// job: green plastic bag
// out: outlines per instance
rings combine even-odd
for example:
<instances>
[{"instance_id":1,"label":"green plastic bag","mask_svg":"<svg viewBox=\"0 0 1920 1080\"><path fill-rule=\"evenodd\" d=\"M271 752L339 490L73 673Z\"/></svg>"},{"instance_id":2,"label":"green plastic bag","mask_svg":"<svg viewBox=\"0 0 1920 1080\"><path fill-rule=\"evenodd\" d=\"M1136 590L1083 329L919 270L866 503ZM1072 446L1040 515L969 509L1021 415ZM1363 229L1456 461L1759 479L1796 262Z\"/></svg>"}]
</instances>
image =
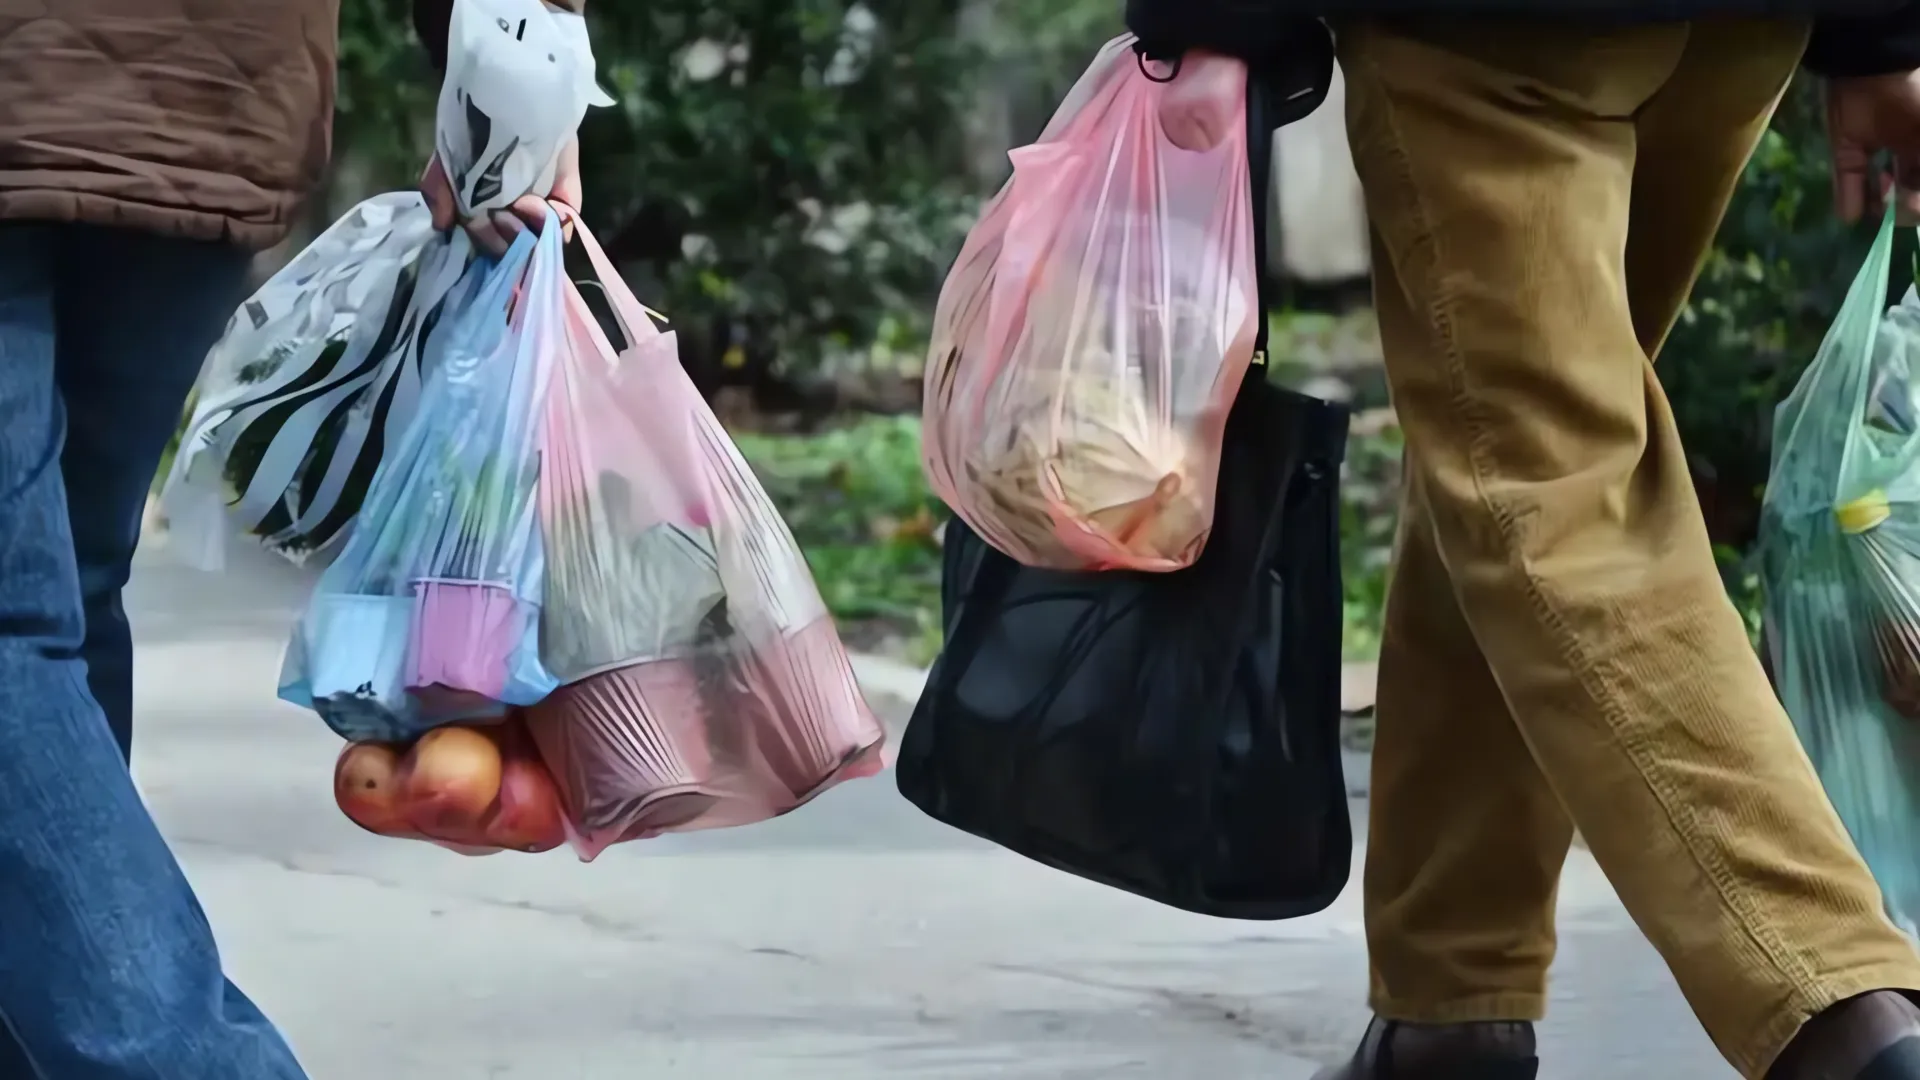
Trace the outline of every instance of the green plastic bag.
<instances>
[{"instance_id":1,"label":"green plastic bag","mask_svg":"<svg viewBox=\"0 0 1920 1080\"><path fill-rule=\"evenodd\" d=\"M1833 804L1882 887L1890 916L1912 936L1920 920L1920 467L1920 297L1910 288L1899 305L1886 310L1894 226L1888 217L1817 357L1776 413L1773 454L1762 522L1765 636L1776 687Z\"/></svg>"}]
</instances>

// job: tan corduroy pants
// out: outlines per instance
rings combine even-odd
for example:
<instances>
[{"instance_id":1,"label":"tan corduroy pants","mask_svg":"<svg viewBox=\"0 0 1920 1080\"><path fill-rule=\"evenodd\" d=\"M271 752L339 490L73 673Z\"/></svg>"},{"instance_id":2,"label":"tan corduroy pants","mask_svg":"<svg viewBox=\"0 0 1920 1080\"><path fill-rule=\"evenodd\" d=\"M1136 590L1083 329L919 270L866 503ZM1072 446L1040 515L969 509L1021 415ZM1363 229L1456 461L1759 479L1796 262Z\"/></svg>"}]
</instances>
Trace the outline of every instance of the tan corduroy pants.
<instances>
[{"instance_id":1,"label":"tan corduroy pants","mask_svg":"<svg viewBox=\"0 0 1920 1080\"><path fill-rule=\"evenodd\" d=\"M1374 232L1376 291L1389 382L1407 441L1408 483L1382 656L1365 894L1375 1010L1390 1018L1426 1022L1539 1018L1554 944L1554 892L1575 824L1725 1056L1748 1077L1760 1077L1804 1019L1832 1002L1873 988L1920 988L1920 959L1883 914L1880 894L1831 809L1721 586L1674 424L1651 361L1681 308L1740 173L1805 46L1805 26L1757 21L1611 27L1456 19L1440 24L1361 22L1337 25L1352 145Z\"/></svg>"}]
</instances>

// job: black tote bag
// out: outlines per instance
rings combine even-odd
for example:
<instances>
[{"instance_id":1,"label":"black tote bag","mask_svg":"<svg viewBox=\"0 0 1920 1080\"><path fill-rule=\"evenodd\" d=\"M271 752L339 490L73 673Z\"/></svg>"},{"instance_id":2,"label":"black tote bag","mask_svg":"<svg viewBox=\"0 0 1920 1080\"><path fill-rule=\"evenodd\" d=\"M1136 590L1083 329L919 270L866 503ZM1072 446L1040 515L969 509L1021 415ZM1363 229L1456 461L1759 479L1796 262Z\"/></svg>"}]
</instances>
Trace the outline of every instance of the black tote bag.
<instances>
[{"instance_id":1,"label":"black tote bag","mask_svg":"<svg viewBox=\"0 0 1920 1080\"><path fill-rule=\"evenodd\" d=\"M1339 744L1342 595L1340 580L1338 478L1349 423L1345 408L1271 386L1257 364L1240 389L1225 429L1214 523L1204 551L1192 566L1172 573L1068 572L1025 567L990 547L956 518L948 523L942 582L946 642L902 740L895 776L902 794L931 817L1059 869L1189 911L1227 918L1279 920L1321 911L1341 893L1351 872L1352 838ZM1262 227L1271 132L1258 90L1250 94L1256 229Z\"/></svg>"},{"instance_id":2,"label":"black tote bag","mask_svg":"<svg viewBox=\"0 0 1920 1080\"><path fill-rule=\"evenodd\" d=\"M956 519L948 524L943 603L948 639L902 740L896 772L900 792L932 817L1043 863L1192 912L1243 919L1285 919L1324 909L1347 883L1352 843L1338 738L1341 607L1335 486L1347 419L1337 407L1269 386L1255 369L1228 422L1214 529L1195 565L1172 573L1050 571L1023 567L988 546Z\"/></svg>"}]
</instances>

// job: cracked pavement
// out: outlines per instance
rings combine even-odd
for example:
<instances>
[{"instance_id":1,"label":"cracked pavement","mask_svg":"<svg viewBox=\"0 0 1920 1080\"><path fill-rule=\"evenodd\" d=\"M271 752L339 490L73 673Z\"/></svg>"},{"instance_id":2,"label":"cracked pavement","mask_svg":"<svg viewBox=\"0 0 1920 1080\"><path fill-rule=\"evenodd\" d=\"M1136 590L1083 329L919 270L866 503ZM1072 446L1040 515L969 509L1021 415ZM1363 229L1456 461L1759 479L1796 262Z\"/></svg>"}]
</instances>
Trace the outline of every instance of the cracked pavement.
<instances>
[{"instance_id":1,"label":"cracked pavement","mask_svg":"<svg viewBox=\"0 0 1920 1080\"><path fill-rule=\"evenodd\" d=\"M128 598L140 643L136 778L209 909L233 976L282 1024L316 1080L761 1080L1187 1078L1306 1080L1316 1063L1342 1058L1364 1023L1364 946L1354 890L1320 916L1279 924L1230 923L1181 914L1031 864L930 822L897 796L888 777L853 783L792 816L754 828L625 845L584 866L567 853L475 859L361 833L333 809L329 777L338 742L317 720L273 699L284 633L307 589L303 575L248 552L221 578L191 572L144 551ZM1613 1080L1630 1069L1700 1080L1730 1077L1585 851L1575 850L1565 881L1553 1019L1542 1029L1545 1080ZM876 701L899 719L905 703Z\"/></svg>"}]
</instances>

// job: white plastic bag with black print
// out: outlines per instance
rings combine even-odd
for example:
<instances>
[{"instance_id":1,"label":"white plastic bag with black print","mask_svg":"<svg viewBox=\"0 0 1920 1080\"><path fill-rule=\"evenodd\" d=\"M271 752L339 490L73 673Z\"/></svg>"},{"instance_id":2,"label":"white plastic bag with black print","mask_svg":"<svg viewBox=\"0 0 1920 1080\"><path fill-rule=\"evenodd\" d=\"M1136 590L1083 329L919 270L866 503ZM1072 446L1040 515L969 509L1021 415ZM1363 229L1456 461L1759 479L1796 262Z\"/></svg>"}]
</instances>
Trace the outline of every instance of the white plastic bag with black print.
<instances>
[{"instance_id":1,"label":"white plastic bag with black print","mask_svg":"<svg viewBox=\"0 0 1920 1080\"><path fill-rule=\"evenodd\" d=\"M245 535L295 562L330 556L352 526L379 463L411 419L449 322L485 275L464 232L435 233L423 198L411 191L379 195L356 206L291 261L238 310L210 356L161 501L179 558L206 569L221 569L230 536ZM436 117L436 148L464 214L483 212L551 188L561 153L589 106L613 103L597 85L584 19L535 0L455 0L450 23L448 66Z\"/></svg>"},{"instance_id":2,"label":"white plastic bag with black print","mask_svg":"<svg viewBox=\"0 0 1920 1080\"><path fill-rule=\"evenodd\" d=\"M329 549L352 522L386 443L405 428L438 335L432 333L447 300L466 275L471 249L463 234L438 234L418 192L397 192L374 197L354 207L261 287L237 310L209 357L161 501L171 532L170 549L191 565L221 569L230 537L245 536L297 562Z\"/></svg>"}]
</instances>

